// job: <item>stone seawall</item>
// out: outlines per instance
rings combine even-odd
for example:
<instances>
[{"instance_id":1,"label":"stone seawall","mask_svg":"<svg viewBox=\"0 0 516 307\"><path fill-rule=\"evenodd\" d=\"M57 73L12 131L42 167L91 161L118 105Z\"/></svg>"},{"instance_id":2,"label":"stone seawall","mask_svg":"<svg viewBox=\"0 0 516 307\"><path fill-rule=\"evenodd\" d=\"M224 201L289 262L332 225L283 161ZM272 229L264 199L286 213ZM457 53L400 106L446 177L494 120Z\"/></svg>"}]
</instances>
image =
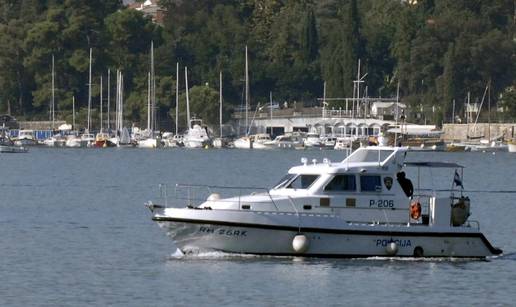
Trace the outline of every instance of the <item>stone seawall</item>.
<instances>
[{"instance_id":1,"label":"stone seawall","mask_svg":"<svg viewBox=\"0 0 516 307\"><path fill-rule=\"evenodd\" d=\"M479 123L475 125L473 124L444 124L443 129L444 133L442 138L446 141L463 141L467 140L467 136L474 137L482 137L487 139L490 131L490 135L491 139L502 136L507 139L516 138L516 123L505 123L501 124L497 123L490 124L484 123Z\"/></svg>"}]
</instances>

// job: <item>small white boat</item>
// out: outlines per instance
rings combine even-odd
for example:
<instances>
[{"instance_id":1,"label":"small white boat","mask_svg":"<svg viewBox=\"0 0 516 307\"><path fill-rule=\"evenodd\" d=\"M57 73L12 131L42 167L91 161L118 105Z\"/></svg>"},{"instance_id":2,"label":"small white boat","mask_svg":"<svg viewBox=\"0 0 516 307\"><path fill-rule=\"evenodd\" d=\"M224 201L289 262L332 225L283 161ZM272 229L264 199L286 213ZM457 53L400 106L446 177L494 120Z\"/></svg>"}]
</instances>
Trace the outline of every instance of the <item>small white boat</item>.
<instances>
[{"instance_id":1,"label":"small white boat","mask_svg":"<svg viewBox=\"0 0 516 307\"><path fill-rule=\"evenodd\" d=\"M488 140L481 140L479 144L472 144L468 145L470 151L487 152L493 152L508 151L508 145L504 144L500 141L493 141L489 142Z\"/></svg>"},{"instance_id":2,"label":"small white boat","mask_svg":"<svg viewBox=\"0 0 516 307\"><path fill-rule=\"evenodd\" d=\"M157 148L161 147L161 140L157 138L153 137L148 137L150 138L145 138L138 141L137 143L137 147L140 148Z\"/></svg>"},{"instance_id":3,"label":"small white boat","mask_svg":"<svg viewBox=\"0 0 516 307\"><path fill-rule=\"evenodd\" d=\"M321 163L308 164L305 158L302 165L291 168L286 176L273 188L246 195L241 194L243 188L234 190L235 197L223 198L218 192L224 192L223 188L196 186L176 185L175 189L182 207L169 207L171 200L158 204L150 202L146 204L153 214L152 219L167 232L179 249L186 254L201 251L217 251L248 254L323 257L369 257L373 256L402 257L463 257L482 258L502 254L501 250L492 246L480 230L478 221L469 220L470 201L459 188L451 189L449 194L442 196L419 187L414 192L412 184L404 175L403 165L421 168L455 168L455 175L450 178L454 183L462 185L462 178L457 174L463 167L453 163L429 162L405 163L408 148L378 147L358 148L342 162L332 163L326 159ZM207 198L199 199L201 189L206 189Z\"/></svg>"},{"instance_id":4,"label":"small white boat","mask_svg":"<svg viewBox=\"0 0 516 307\"><path fill-rule=\"evenodd\" d=\"M206 130L203 126L201 120L197 119L192 119L190 123L191 128L187 130L186 134L183 137L184 146L188 148L203 148L211 145L211 140Z\"/></svg>"},{"instance_id":5,"label":"small white boat","mask_svg":"<svg viewBox=\"0 0 516 307\"><path fill-rule=\"evenodd\" d=\"M15 139L14 144L17 146L31 146L38 145L38 142L34 135L34 131L32 130L20 130L17 138Z\"/></svg>"},{"instance_id":6,"label":"small white boat","mask_svg":"<svg viewBox=\"0 0 516 307\"><path fill-rule=\"evenodd\" d=\"M137 144L136 143L132 141L131 136L128 129L124 127L120 130L116 130L118 131L115 136L114 136L110 138L110 142L114 144L118 147L133 147ZM134 130L138 130L140 129L136 129Z\"/></svg>"},{"instance_id":7,"label":"small white boat","mask_svg":"<svg viewBox=\"0 0 516 307\"><path fill-rule=\"evenodd\" d=\"M8 137L7 129L3 126L4 127L0 127L0 153L24 153L28 152L28 149L22 146L15 146L14 142Z\"/></svg>"},{"instance_id":8,"label":"small white boat","mask_svg":"<svg viewBox=\"0 0 516 307\"><path fill-rule=\"evenodd\" d=\"M27 153L28 151L28 149L27 148L22 146L8 145L0 144L0 153Z\"/></svg>"},{"instance_id":9,"label":"small white boat","mask_svg":"<svg viewBox=\"0 0 516 307\"><path fill-rule=\"evenodd\" d=\"M508 145L508 151L512 153L516 153L516 141L511 141L513 142L509 142Z\"/></svg>"},{"instance_id":10,"label":"small white boat","mask_svg":"<svg viewBox=\"0 0 516 307\"><path fill-rule=\"evenodd\" d=\"M229 138L224 137L220 138L221 137L213 139L212 144L214 148L219 148L217 149L226 148L234 148L234 144L233 143Z\"/></svg>"},{"instance_id":11,"label":"small white boat","mask_svg":"<svg viewBox=\"0 0 516 307\"><path fill-rule=\"evenodd\" d=\"M72 148L80 148L82 142L81 137L78 136L74 134L71 134L67 136L65 143L65 147Z\"/></svg>"},{"instance_id":12,"label":"small white boat","mask_svg":"<svg viewBox=\"0 0 516 307\"><path fill-rule=\"evenodd\" d=\"M240 149L251 149L253 144L252 145L252 140L251 136L244 136L234 140L233 144L235 148Z\"/></svg>"},{"instance_id":13,"label":"small white boat","mask_svg":"<svg viewBox=\"0 0 516 307\"><path fill-rule=\"evenodd\" d=\"M264 142L264 145L268 147L286 149L303 149L304 147L304 142L302 136L298 134L288 133L288 134L277 136L274 140L270 141Z\"/></svg>"},{"instance_id":14,"label":"small white boat","mask_svg":"<svg viewBox=\"0 0 516 307\"><path fill-rule=\"evenodd\" d=\"M336 141L334 148L336 150L350 150L352 147L352 140L348 138L337 138Z\"/></svg>"},{"instance_id":15,"label":"small white boat","mask_svg":"<svg viewBox=\"0 0 516 307\"><path fill-rule=\"evenodd\" d=\"M90 133L85 133L80 136L81 147L94 147L95 145L95 135Z\"/></svg>"},{"instance_id":16,"label":"small white boat","mask_svg":"<svg viewBox=\"0 0 516 307\"><path fill-rule=\"evenodd\" d=\"M327 148L334 149L334 148L336 144L337 138L332 136L325 136L327 137L322 137L322 142L325 148Z\"/></svg>"},{"instance_id":17,"label":"small white boat","mask_svg":"<svg viewBox=\"0 0 516 307\"><path fill-rule=\"evenodd\" d=\"M66 139L65 137L58 135L60 136L54 136L50 138L43 141L43 142L46 146L53 147L65 147Z\"/></svg>"},{"instance_id":18,"label":"small white boat","mask_svg":"<svg viewBox=\"0 0 516 307\"><path fill-rule=\"evenodd\" d=\"M269 144L272 142L271 138L269 134L261 133L262 134L258 134L247 136L242 137L234 141L234 146L235 148L244 149L267 149L272 148L274 147Z\"/></svg>"},{"instance_id":19,"label":"small white boat","mask_svg":"<svg viewBox=\"0 0 516 307\"><path fill-rule=\"evenodd\" d=\"M271 138L269 134L261 133L262 134L257 134L253 135L253 149L270 149L271 147L267 145L272 139Z\"/></svg>"},{"instance_id":20,"label":"small white boat","mask_svg":"<svg viewBox=\"0 0 516 307\"><path fill-rule=\"evenodd\" d=\"M181 135L174 135L173 133L169 132L164 132L162 136L162 142L164 147L167 148L172 148L183 147L183 136Z\"/></svg>"},{"instance_id":21,"label":"small white boat","mask_svg":"<svg viewBox=\"0 0 516 307\"><path fill-rule=\"evenodd\" d=\"M307 133L304 139L304 145L309 148L319 148L324 146L324 144L318 133L312 132L308 133Z\"/></svg>"}]
</instances>

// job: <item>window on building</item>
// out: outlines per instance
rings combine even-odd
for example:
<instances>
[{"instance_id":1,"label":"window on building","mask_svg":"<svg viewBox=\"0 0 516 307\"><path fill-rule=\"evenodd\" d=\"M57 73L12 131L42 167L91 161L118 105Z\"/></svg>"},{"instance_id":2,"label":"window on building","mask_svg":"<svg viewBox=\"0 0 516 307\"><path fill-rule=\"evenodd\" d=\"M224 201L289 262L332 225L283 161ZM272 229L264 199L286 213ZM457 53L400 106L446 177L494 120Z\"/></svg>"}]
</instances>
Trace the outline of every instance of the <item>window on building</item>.
<instances>
[{"instance_id":1,"label":"window on building","mask_svg":"<svg viewBox=\"0 0 516 307\"><path fill-rule=\"evenodd\" d=\"M324 191L336 192L343 191L356 191L356 182L355 175L337 175L325 186Z\"/></svg>"},{"instance_id":2,"label":"window on building","mask_svg":"<svg viewBox=\"0 0 516 307\"><path fill-rule=\"evenodd\" d=\"M381 176L377 175L361 175L360 178L361 191L364 192L381 192L382 188L381 183Z\"/></svg>"},{"instance_id":3,"label":"window on building","mask_svg":"<svg viewBox=\"0 0 516 307\"><path fill-rule=\"evenodd\" d=\"M297 189L306 189L310 187L319 177L318 175L300 175L292 181L286 188Z\"/></svg>"}]
</instances>

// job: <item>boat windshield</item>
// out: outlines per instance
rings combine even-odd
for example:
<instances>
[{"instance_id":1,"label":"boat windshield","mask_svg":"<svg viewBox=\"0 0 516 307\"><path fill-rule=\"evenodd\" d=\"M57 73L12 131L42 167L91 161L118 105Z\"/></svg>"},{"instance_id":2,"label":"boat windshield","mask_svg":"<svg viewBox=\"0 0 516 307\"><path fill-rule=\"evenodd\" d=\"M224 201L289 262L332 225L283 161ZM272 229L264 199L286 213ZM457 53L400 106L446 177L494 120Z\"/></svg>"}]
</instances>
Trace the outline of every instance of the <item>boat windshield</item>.
<instances>
[{"instance_id":1,"label":"boat windshield","mask_svg":"<svg viewBox=\"0 0 516 307\"><path fill-rule=\"evenodd\" d=\"M317 175L299 175L286 186L287 189L307 189L320 177Z\"/></svg>"},{"instance_id":2,"label":"boat windshield","mask_svg":"<svg viewBox=\"0 0 516 307\"><path fill-rule=\"evenodd\" d=\"M272 188L275 189L280 189L286 186L296 175L297 174L288 174L286 175L280 179L280 181Z\"/></svg>"},{"instance_id":3,"label":"boat windshield","mask_svg":"<svg viewBox=\"0 0 516 307\"><path fill-rule=\"evenodd\" d=\"M358 149L349 156L345 161L348 162L382 162L386 160L394 151L395 150L383 149L379 150L363 149Z\"/></svg>"},{"instance_id":4,"label":"boat windshield","mask_svg":"<svg viewBox=\"0 0 516 307\"><path fill-rule=\"evenodd\" d=\"M279 183L275 185L273 189L280 189L284 188L289 189L308 189L319 177L319 175L297 174L288 174L282 178Z\"/></svg>"}]
</instances>

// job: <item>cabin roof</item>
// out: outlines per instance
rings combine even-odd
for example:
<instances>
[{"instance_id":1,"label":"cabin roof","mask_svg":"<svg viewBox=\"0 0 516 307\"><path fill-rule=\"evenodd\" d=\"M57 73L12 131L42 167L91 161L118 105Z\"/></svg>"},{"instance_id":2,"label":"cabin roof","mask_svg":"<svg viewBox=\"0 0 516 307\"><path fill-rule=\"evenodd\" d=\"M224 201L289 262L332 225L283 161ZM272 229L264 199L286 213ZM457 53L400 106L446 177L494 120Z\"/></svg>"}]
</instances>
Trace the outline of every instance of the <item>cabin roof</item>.
<instances>
[{"instance_id":1,"label":"cabin roof","mask_svg":"<svg viewBox=\"0 0 516 307\"><path fill-rule=\"evenodd\" d=\"M348 172L351 173L360 173L374 170L381 173L392 172L401 168L407 148L403 147L387 147L375 146L373 147L366 147L358 149L341 162L335 163L328 161L321 163L316 162L311 164L308 161L303 165L292 167L288 172L292 174L332 174ZM395 167L395 169L391 169L391 165Z\"/></svg>"},{"instance_id":2,"label":"cabin roof","mask_svg":"<svg viewBox=\"0 0 516 307\"><path fill-rule=\"evenodd\" d=\"M405 162L404 165L408 167L417 167L436 168L463 168L465 167L456 163L442 162Z\"/></svg>"}]
</instances>

